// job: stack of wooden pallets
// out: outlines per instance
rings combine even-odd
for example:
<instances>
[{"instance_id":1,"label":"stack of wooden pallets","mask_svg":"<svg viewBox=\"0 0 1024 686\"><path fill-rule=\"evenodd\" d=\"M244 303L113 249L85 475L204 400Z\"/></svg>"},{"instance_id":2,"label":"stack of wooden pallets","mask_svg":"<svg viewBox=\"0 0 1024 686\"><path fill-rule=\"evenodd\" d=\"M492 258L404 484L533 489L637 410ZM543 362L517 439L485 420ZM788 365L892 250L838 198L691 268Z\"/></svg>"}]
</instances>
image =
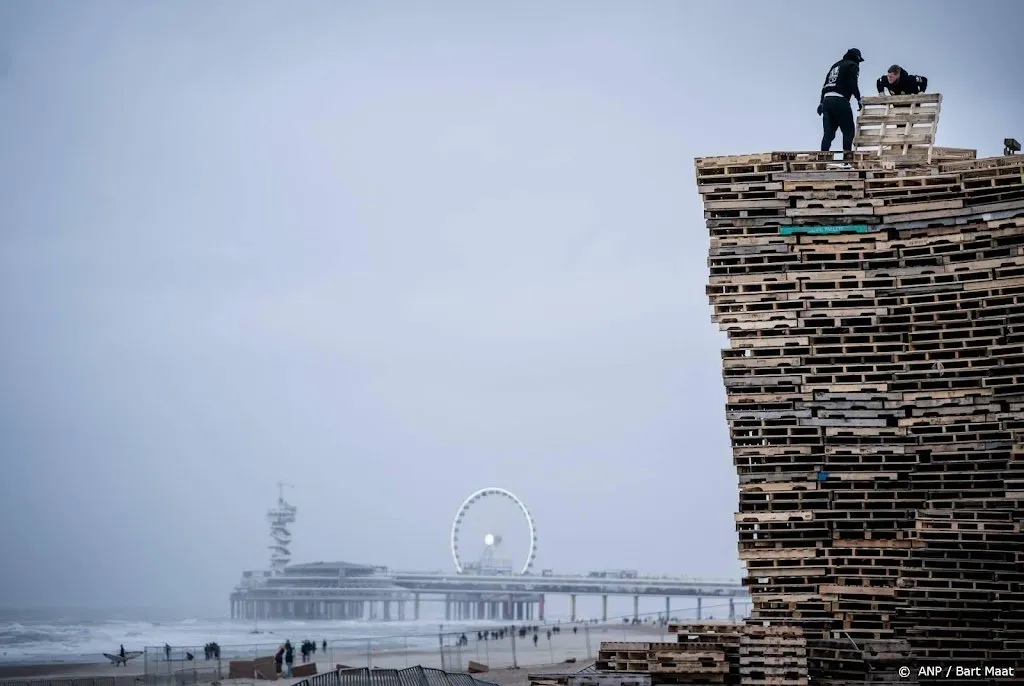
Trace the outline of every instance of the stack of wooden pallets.
<instances>
[{"instance_id":1,"label":"stack of wooden pallets","mask_svg":"<svg viewBox=\"0 0 1024 686\"><path fill-rule=\"evenodd\" d=\"M596 666L599 671L605 672L650 674L652 684L719 684L728 683L725 678L729 671L729 665L724 652L720 646L710 645L685 646L678 643L667 643L603 642L600 648Z\"/></svg>"},{"instance_id":2,"label":"stack of wooden pallets","mask_svg":"<svg viewBox=\"0 0 1024 686\"><path fill-rule=\"evenodd\" d=\"M650 675L651 684L745 684L769 686L807 686L806 643L799 627L767 627L729 623L669 624L669 631L677 636L677 642L647 643L606 642L601 644L596 669L605 673Z\"/></svg>"},{"instance_id":3,"label":"stack of wooden pallets","mask_svg":"<svg viewBox=\"0 0 1024 686\"><path fill-rule=\"evenodd\" d=\"M717 324L730 336L723 358L728 420L741 493L736 524L753 602L753 621L802 626L810 648L813 679L832 684L823 665L858 662L866 674L871 655L898 655L908 644L915 659L998 661L1018 657L1024 641L1024 540L1020 505L1024 492L1024 223L1024 156L976 159L975 151L934 147L934 133L921 135L911 113L900 114L910 134L860 132L874 147L856 152L842 169L829 153L774 153L697 159L697 179L711 236L709 294ZM938 121L937 96L900 96L899 103L935 102L919 110ZM885 98L865 98L872 108Z\"/></svg>"},{"instance_id":4,"label":"stack of wooden pallets","mask_svg":"<svg viewBox=\"0 0 1024 686\"><path fill-rule=\"evenodd\" d=\"M722 655L728 669L722 673L723 679L718 683L731 684L739 684L739 652L741 635L745 628L744 625L730 622L698 622L696 623L685 623L669 624L668 630L677 636L677 645L688 651L702 651L713 650Z\"/></svg>"},{"instance_id":5,"label":"stack of wooden pallets","mask_svg":"<svg viewBox=\"0 0 1024 686\"><path fill-rule=\"evenodd\" d=\"M748 626L740 637L739 652L739 663L740 683L746 686L808 686L807 651L807 643L799 626Z\"/></svg>"},{"instance_id":6,"label":"stack of wooden pallets","mask_svg":"<svg viewBox=\"0 0 1024 686\"><path fill-rule=\"evenodd\" d=\"M852 642L847 639L812 642L808 649L808 664L811 672L828 675L828 681L852 684L894 683L909 684L917 683L916 673L905 677L899 676L898 667L914 664L914 658L909 642L894 640Z\"/></svg>"}]
</instances>

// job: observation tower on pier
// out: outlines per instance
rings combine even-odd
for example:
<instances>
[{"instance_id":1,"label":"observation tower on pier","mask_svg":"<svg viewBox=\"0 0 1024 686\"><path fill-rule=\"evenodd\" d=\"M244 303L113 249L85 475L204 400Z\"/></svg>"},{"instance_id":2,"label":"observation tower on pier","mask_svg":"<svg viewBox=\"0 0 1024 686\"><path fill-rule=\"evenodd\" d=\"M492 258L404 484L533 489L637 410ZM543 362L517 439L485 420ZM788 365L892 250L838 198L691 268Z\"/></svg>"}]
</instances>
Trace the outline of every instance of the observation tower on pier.
<instances>
[{"instance_id":1,"label":"observation tower on pier","mask_svg":"<svg viewBox=\"0 0 1024 686\"><path fill-rule=\"evenodd\" d=\"M296 521L296 507L288 503L284 498L284 489L292 485L282 482L278 482L279 496L276 506L267 512L267 519L270 525L270 535L273 542L268 546L271 552L270 561L270 569L273 575L280 575L291 561L290 545L292 540L288 526Z\"/></svg>"}]
</instances>

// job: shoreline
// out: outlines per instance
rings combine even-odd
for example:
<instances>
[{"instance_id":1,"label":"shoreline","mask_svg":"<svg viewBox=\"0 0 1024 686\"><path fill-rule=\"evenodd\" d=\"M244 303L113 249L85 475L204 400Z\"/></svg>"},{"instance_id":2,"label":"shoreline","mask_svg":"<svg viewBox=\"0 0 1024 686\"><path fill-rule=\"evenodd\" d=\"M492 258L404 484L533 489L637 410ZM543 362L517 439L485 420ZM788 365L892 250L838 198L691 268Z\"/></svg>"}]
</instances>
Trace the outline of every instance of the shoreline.
<instances>
[{"instance_id":1,"label":"shoreline","mask_svg":"<svg viewBox=\"0 0 1024 686\"><path fill-rule=\"evenodd\" d=\"M538 625L538 643L534 645L531 633L524 639L507 637L496 640L478 640L475 632L465 632L469 645L459 646L445 645L430 649L418 645L407 649L392 647L367 651L348 646L328 649L327 653L317 652L310 661L317 664L318 673L332 670L340 664L356 668L370 667L398 669L419 665L425 667L441 668L443 659L446 671L465 671L470 660L488 665L494 670L501 670L516 665L520 668L560 664L571 658L580 664L595 658L601 642L628 640L638 641L675 640L663 625L642 624L597 624L578 627L578 632L574 634L571 626L565 626L548 641L546 631L556 625ZM0 662L0 679L36 679L118 677L130 679L147 675L170 676L174 674L194 676L196 681L204 682L226 679L231 659L183 661L147 661L141 656L120 667L105 663L75 661L45 661L17 664Z\"/></svg>"}]
</instances>

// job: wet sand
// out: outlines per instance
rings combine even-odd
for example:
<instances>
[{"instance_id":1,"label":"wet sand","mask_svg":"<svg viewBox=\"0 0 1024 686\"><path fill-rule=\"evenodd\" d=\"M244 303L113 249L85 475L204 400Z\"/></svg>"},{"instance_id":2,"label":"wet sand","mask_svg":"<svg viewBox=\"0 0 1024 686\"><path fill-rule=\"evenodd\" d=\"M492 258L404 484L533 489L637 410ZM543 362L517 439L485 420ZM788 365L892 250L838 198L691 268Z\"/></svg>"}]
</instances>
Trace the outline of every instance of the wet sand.
<instances>
[{"instance_id":1,"label":"wet sand","mask_svg":"<svg viewBox=\"0 0 1024 686\"><path fill-rule=\"evenodd\" d=\"M429 667L442 668L442 651L444 656L444 668L449 671L465 671L470 660L496 668L557 664L569 659L584 661L595 658L601 642L630 640L645 641L676 640L664 627L641 624L637 625L597 625L581 628L575 635L570 628L563 628L548 641L544 627L539 631L537 646L533 642L531 633L524 639L516 637L514 645L509 637L497 640L477 641L476 634L468 635L469 646L447 646L428 651L380 651L368 656L365 652L337 653L332 656L333 664L342 664L353 667L401 668L418 665Z\"/></svg>"}]
</instances>

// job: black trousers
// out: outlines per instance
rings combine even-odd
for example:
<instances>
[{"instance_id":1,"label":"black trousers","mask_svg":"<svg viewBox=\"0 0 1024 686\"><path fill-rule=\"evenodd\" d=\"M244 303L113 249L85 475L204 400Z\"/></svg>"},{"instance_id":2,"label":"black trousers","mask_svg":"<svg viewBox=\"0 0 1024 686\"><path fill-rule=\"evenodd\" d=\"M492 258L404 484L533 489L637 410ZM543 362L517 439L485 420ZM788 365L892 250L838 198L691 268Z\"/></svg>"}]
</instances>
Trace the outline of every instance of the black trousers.
<instances>
[{"instance_id":1,"label":"black trousers","mask_svg":"<svg viewBox=\"0 0 1024 686\"><path fill-rule=\"evenodd\" d=\"M855 125L852 107L848 99L841 97L828 97L823 98L822 107L823 138L821 144L821 151L829 151L835 138L837 130L841 130L843 137L843 151L852 151L855 132Z\"/></svg>"}]
</instances>

